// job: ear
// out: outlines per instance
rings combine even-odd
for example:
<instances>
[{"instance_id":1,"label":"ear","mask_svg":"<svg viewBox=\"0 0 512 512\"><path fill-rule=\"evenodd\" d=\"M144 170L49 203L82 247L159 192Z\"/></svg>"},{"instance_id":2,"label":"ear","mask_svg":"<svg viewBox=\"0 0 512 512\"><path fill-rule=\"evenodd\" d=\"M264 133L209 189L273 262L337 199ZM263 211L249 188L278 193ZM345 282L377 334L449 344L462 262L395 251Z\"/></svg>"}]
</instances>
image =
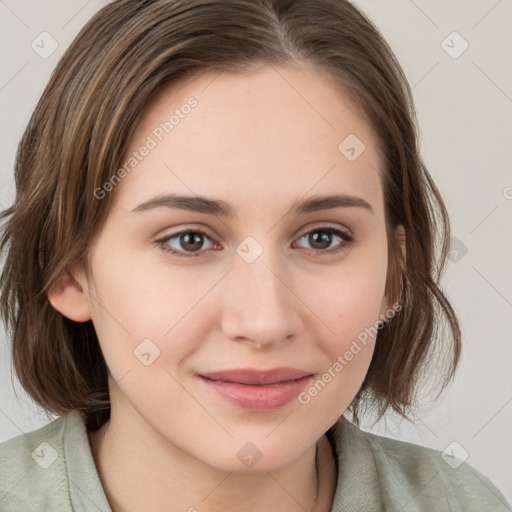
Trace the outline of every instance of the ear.
<instances>
[{"instance_id":1,"label":"ear","mask_svg":"<svg viewBox=\"0 0 512 512\"><path fill-rule=\"evenodd\" d=\"M88 294L78 280L73 276L71 272L66 272L52 288L48 293L48 298L53 307L63 315L71 320L78 322L84 322L92 319L89 305Z\"/></svg>"},{"instance_id":2,"label":"ear","mask_svg":"<svg viewBox=\"0 0 512 512\"><path fill-rule=\"evenodd\" d=\"M389 256L390 260L388 263L388 273L386 287L386 292L383 298L381 310L381 317L386 316L385 312L390 309L399 301L403 273L406 267L406 233L403 225L399 225L395 228L394 235L394 239L390 245Z\"/></svg>"}]
</instances>

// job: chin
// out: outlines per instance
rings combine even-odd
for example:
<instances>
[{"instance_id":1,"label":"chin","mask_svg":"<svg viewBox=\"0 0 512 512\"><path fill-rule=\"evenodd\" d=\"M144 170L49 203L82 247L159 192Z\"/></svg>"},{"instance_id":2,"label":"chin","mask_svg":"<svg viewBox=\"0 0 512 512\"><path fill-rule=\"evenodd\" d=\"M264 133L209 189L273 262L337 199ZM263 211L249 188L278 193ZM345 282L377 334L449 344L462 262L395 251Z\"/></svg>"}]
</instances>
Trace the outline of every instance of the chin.
<instances>
[{"instance_id":1,"label":"chin","mask_svg":"<svg viewBox=\"0 0 512 512\"><path fill-rule=\"evenodd\" d=\"M224 471L240 474L252 475L261 474L278 471L288 466L298 459L308 448L301 449L294 440L286 440L276 439L272 444L268 440L259 442L257 441L234 442L221 453L213 454L209 457L202 457L204 462Z\"/></svg>"}]
</instances>

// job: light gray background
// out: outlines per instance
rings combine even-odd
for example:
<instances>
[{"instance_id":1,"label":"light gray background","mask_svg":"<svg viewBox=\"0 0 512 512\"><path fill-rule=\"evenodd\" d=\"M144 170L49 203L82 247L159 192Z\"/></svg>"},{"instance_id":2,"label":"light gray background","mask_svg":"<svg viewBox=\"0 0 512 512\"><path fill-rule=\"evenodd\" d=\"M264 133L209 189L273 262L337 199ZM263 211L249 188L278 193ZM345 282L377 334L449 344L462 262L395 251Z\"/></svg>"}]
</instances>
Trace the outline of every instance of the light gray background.
<instances>
[{"instance_id":1,"label":"light gray background","mask_svg":"<svg viewBox=\"0 0 512 512\"><path fill-rule=\"evenodd\" d=\"M451 217L455 241L444 284L461 318L464 338L462 363L454 383L436 404L426 401L415 427L390 417L373 428L374 432L443 450L462 456L467 452L468 462L492 480L512 503L512 389L510 320L512 316L512 151L512 0L460 0L448 2L440 0L365 0L356 2L376 23L388 40L405 70L413 89L422 135L421 139L423 156L446 201ZM16 147L32 111L60 56L87 20L107 2L76 0L0 0L0 110L1 114L0 209L9 206L14 197L13 165ZM18 399L11 383L10 357L6 336L0 325L0 441L41 426L48 421L48 417L34 406L17 385ZM39 35L46 30L58 43L58 49L45 60L30 47L45 37L45 50L51 49L48 37ZM469 46L459 57L466 40Z\"/></svg>"}]
</instances>

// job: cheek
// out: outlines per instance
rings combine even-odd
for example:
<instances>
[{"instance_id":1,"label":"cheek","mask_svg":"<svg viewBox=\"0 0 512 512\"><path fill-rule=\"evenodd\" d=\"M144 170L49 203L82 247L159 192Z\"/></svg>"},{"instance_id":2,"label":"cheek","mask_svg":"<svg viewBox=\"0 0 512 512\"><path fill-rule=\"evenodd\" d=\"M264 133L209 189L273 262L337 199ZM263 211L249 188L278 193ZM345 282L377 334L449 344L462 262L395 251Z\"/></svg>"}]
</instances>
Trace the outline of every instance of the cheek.
<instances>
[{"instance_id":1,"label":"cheek","mask_svg":"<svg viewBox=\"0 0 512 512\"><path fill-rule=\"evenodd\" d=\"M307 329L312 330L312 325L316 322L318 333L323 332L316 339L325 357L322 370L316 381L299 397L299 403L314 417L325 415L326 403L330 412L325 418L326 425L336 420L348 406L360 388L368 370L373 353L378 324L383 307L387 268L386 245L382 243L374 246L372 251L362 252L348 258L336 269L332 268L322 276L307 280L304 289L308 291L308 299L318 313L318 318L310 316L312 324Z\"/></svg>"},{"instance_id":2,"label":"cheek","mask_svg":"<svg viewBox=\"0 0 512 512\"><path fill-rule=\"evenodd\" d=\"M328 350L331 354L337 353L368 328L375 326L376 322L380 321L379 316L385 305L384 297L387 271L387 261L385 245L381 244L372 251L367 251L353 254L338 266L328 268L321 274L306 278L303 287L303 294L311 308L317 315L317 320L325 326L323 331L332 334L326 339L329 345Z\"/></svg>"},{"instance_id":3,"label":"cheek","mask_svg":"<svg viewBox=\"0 0 512 512\"><path fill-rule=\"evenodd\" d=\"M316 379L298 398L300 407L309 418L321 418L325 429L329 428L347 408L359 390L367 373L373 354L382 305L385 286L386 264L360 261L349 269L348 265L334 278L326 279L323 287L310 283L308 299L318 308L320 320L310 320L316 323L322 334L317 337L317 345L324 355L322 368ZM330 328L320 327L320 322Z\"/></svg>"},{"instance_id":4,"label":"cheek","mask_svg":"<svg viewBox=\"0 0 512 512\"><path fill-rule=\"evenodd\" d=\"M197 322L198 318L207 319L207 298L218 279L216 275L204 274L198 279L198 271L193 266L177 268L172 272L161 272L156 270L154 265L146 264L128 256L122 257L112 249L105 249L103 254L98 251L91 265L95 281L90 287L91 297L90 302L94 327L97 333L102 351L113 378L117 380L130 371L132 376L142 371L144 379L148 379L144 367L171 369L196 350L206 336L209 326L205 321ZM150 376L155 379L155 371ZM170 378L166 373L165 381ZM103 257L108 251L109 257Z\"/></svg>"}]
</instances>

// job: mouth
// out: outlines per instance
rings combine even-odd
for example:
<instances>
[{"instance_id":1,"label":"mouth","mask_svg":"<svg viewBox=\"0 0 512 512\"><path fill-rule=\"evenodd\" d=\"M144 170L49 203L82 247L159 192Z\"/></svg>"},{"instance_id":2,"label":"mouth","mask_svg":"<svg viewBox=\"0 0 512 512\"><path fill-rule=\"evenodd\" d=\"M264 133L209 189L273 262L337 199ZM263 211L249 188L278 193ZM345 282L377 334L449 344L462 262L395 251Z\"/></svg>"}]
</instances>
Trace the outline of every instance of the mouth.
<instances>
[{"instance_id":1,"label":"mouth","mask_svg":"<svg viewBox=\"0 0 512 512\"><path fill-rule=\"evenodd\" d=\"M216 372L211 372L198 375L199 379L218 396L241 408L256 411L267 411L279 408L293 400L306 386L311 380L314 375L309 372L291 368L282 367L269 370L262 370L246 368Z\"/></svg>"}]
</instances>

